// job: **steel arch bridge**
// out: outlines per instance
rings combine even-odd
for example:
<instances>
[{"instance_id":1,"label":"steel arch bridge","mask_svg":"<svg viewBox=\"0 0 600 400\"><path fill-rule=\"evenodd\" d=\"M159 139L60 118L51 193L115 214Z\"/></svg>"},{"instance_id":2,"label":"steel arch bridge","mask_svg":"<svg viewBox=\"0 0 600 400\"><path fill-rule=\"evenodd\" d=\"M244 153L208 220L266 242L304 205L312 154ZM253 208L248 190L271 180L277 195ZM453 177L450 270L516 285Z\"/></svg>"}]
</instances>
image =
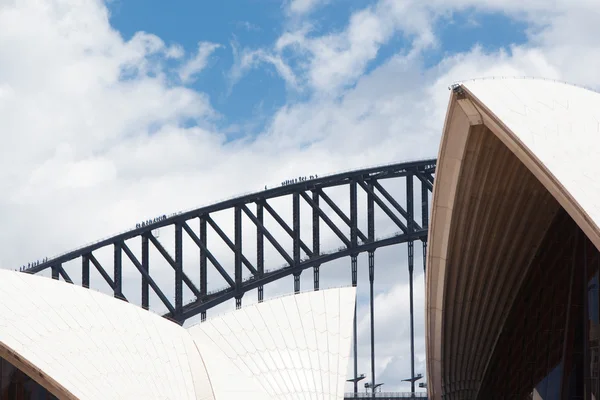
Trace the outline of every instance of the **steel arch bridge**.
<instances>
[{"instance_id":1,"label":"steel arch bridge","mask_svg":"<svg viewBox=\"0 0 600 400\"><path fill-rule=\"evenodd\" d=\"M371 376L374 381L374 315L373 311L374 253L376 249L407 242L410 296L411 365L412 391L415 392L413 296L414 241L423 242L423 266L425 266L429 205L436 165L435 158L350 171L324 177L297 178L286 180L281 186L231 199L185 212L162 216L137 224L135 228L63 254L24 266L21 271L34 274L50 270L52 278L74 283L70 275L77 272L82 286L90 288L90 264L94 267L115 297L127 301L123 288L123 261L134 266L141 279L141 307L150 309L150 295L156 296L166 311L165 317L182 324L188 319L199 314L204 321L206 311L235 297L236 307L241 307L243 294L257 289L259 302L263 300L265 285L288 276L294 276L294 292L300 292L300 273L312 267L314 290L319 290L319 274L322 264L344 257L350 256L352 285L357 286L357 255L368 252L371 322ZM157 269L151 267L151 248L174 274L174 295L169 297L167 289L157 278ZM185 260L183 245L185 235L195 244L193 253L198 257L193 264L199 276L198 285L185 273L191 263ZM210 231L220 239L233 257L233 266L221 264L215 255L216 242L206 240ZM256 262L250 261L243 249L244 234L248 221L251 230L255 231ZM226 209L233 212L233 239L225 232L226 228L212 216ZM265 269L265 243L285 262L279 268ZM171 248L158 238L157 230L166 227L174 229ZM270 202L286 202L291 208L291 225ZM356 317L354 327L354 393L358 390ZM227 286L216 290L208 290L210 273L220 276ZM341 242L341 247L322 251L323 237L328 235ZM112 274L104 266L107 262L94 254L112 248ZM393 226L393 233L383 236L376 234L384 226ZM80 266L74 272L64 264L81 260ZM341 197L328 194L327 190L348 190ZM415 200L420 202L420 222L415 219ZM366 215L366 230L359 222L359 215ZM278 230L268 227L264 217L269 217ZM388 187L396 182L399 192L394 194ZM135 248L131 241L141 238L141 248ZM184 289L191 294L190 301L184 301ZM292 242L288 248L280 243L284 239ZM359 195L366 198L359 209ZM301 213L301 206L309 208L309 213ZM198 231L190 225L196 221L199 225ZM347 214L342 208L350 208Z\"/></svg>"}]
</instances>

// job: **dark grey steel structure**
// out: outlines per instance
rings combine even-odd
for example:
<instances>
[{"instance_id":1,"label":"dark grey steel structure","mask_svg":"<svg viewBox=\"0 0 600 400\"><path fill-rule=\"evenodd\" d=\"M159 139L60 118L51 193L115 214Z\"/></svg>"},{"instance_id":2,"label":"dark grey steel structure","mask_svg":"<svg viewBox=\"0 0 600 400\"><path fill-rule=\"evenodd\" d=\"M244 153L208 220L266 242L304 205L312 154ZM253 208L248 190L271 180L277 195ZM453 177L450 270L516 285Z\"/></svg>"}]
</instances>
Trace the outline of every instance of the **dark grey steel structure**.
<instances>
[{"instance_id":1,"label":"dark grey steel structure","mask_svg":"<svg viewBox=\"0 0 600 400\"><path fill-rule=\"evenodd\" d=\"M123 277L123 254L130 260L142 277L141 294L142 307L149 309L150 289L154 292L168 311L164 316L181 324L189 318L200 314L204 320L207 310L235 297L237 307L241 306L244 293L257 288L259 301L263 300L263 286L287 276L294 275L294 292L300 292L300 275L305 269L313 268L314 290L319 290L319 272L322 264L347 256L351 258L351 278L353 287L357 285L357 255L363 252L368 252L371 323L371 377L375 383L375 366L373 284L375 277L374 253L377 248L403 243L408 244L408 266L410 290L411 376L415 377L414 364L414 332L413 297L414 241L423 241L423 266L425 262L430 199L437 160L429 159L358 170L312 179L298 179L298 183L292 183L174 215L159 217L148 223L140 224L132 230L44 261L23 271L32 275L51 268L52 278L74 283L62 264L81 258L81 286L90 287L90 264L96 269L110 287L116 297L128 301L122 289ZM154 247L173 269L175 278L174 304L165 294L160 282L154 279L149 256L150 245ZM183 242L184 234L190 237L200 255L199 269L200 281L198 287L185 273L183 267ZM234 259L234 274L229 274L211 251L211 244L206 240L209 226L232 251ZM242 215L247 216L256 232L256 261L252 262L242 250ZM324 223L345 245L332 252L324 253L321 249L321 229ZM270 271L265 270L265 238L286 261L286 266ZM293 242L291 253L285 250L276 234L265 227L264 221L265 213L273 218ZM234 220L233 241L210 215L223 210L233 210ZM335 187L348 187L350 209L349 215L323 190ZM170 254L153 233L156 228L174 226L174 254ZM395 234L382 238L378 237L375 216L376 206L387 216L386 225L393 224L397 229ZM292 222L291 227L268 202L277 198L288 198L292 207ZM406 185L403 189L406 205L384 188L381 181L401 178ZM207 274L209 265L223 277L229 287L209 292ZM114 253L113 269L111 274L99 261L93 252L112 246ZM312 247L306 242L301 233L301 221L311 221ZM125 241L141 237L141 258L137 257ZM358 209L358 191L363 191L367 197L367 210ZM354 327L354 376L358 377L357 364L356 317ZM367 214L367 232L359 229L359 211ZM184 305L184 286L190 289L196 299ZM414 203L416 195L421 203L420 221L415 220ZM300 210L303 202L310 206L310 215L301 215ZM190 223L199 223L199 235L191 228ZM330 217L331 213L343 222L337 223ZM323 207L325 203L331 211L329 215ZM358 393L358 383L354 382L354 392ZM415 181L420 189L415 193Z\"/></svg>"}]
</instances>

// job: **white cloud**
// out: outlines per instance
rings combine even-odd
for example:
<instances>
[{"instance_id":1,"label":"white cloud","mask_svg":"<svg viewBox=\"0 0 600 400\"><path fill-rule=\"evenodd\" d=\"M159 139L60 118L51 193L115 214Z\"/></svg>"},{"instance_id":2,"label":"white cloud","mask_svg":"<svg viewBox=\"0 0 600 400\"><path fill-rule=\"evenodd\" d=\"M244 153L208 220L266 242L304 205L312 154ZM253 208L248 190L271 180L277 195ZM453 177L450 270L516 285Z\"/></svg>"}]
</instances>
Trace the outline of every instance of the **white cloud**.
<instances>
[{"instance_id":1,"label":"white cloud","mask_svg":"<svg viewBox=\"0 0 600 400\"><path fill-rule=\"evenodd\" d=\"M308 14L313 11L318 7L329 2L331 0L290 0L287 6L289 14L298 15L303 15Z\"/></svg>"},{"instance_id":2,"label":"white cloud","mask_svg":"<svg viewBox=\"0 0 600 400\"><path fill-rule=\"evenodd\" d=\"M363 9L353 14L346 28L341 32L314 37L310 35L310 28L305 25L300 29L283 34L273 48L280 54L287 50L292 50L308 57L307 61L301 62L299 66L310 88L325 94L339 94L339 90L353 83L363 74L369 63L375 59L381 46L403 30L405 35L417 36L413 43L415 48L422 49L435 43L434 37L425 15L417 10L413 13L406 7L400 7L398 2L381 2L374 6Z\"/></svg>"},{"instance_id":3,"label":"white cloud","mask_svg":"<svg viewBox=\"0 0 600 400\"><path fill-rule=\"evenodd\" d=\"M234 40L231 44L234 59L234 63L229 73L229 84L231 89L249 70L266 64L274 68L277 73L284 81L288 87L296 90L300 90L295 74L288 64L287 66L280 54L263 49L252 50L246 49L240 50L238 45Z\"/></svg>"},{"instance_id":4,"label":"white cloud","mask_svg":"<svg viewBox=\"0 0 600 400\"><path fill-rule=\"evenodd\" d=\"M218 44L207 42L200 42L198 45L198 50L195 56L189 60L180 68L179 73L180 78L183 82L188 83L192 81L195 75L196 75L200 72L207 66L209 57L211 56L214 51L221 46Z\"/></svg>"}]
</instances>

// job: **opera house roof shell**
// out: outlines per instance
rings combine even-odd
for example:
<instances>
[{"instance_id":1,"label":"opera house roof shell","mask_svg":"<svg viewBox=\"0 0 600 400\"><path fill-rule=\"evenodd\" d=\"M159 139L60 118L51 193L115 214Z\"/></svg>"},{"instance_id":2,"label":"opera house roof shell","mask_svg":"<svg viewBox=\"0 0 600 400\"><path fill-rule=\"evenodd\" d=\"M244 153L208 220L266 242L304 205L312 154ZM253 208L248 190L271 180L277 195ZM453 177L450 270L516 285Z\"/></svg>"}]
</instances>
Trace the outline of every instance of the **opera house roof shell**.
<instances>
[{"instance_id":1,"label":"opera house roof shell","mask_svg":"<svg viewBox=\"0 0 600 400\"><path fill-rule=\"evenodd\" d=\"M355 288L341 288L296 294L248 306L186 329L151 312L98 292L46 278L0 269L0 356L14 365L59 398L70 399L139 399L222 400L239 399L242 392L245 399L342 399L349 353L355 302Z\"/></svg>"},{"instance_id":2,"label":"opera house roof shell","mask_svg":"<svg viewBox=\"0 0 600 400\"><path fill-rule=\"evenodd\" d=\"M499 78L468 81L453 86L439 153L434 190L429 238L427 280L427 354L429 399L468 399L482 398L480 390L511 306L533 259L558 212L563 209L596 247L600 248L600 109L600 93L559 82L537 79Z\"/></svg>"}]
</instances>

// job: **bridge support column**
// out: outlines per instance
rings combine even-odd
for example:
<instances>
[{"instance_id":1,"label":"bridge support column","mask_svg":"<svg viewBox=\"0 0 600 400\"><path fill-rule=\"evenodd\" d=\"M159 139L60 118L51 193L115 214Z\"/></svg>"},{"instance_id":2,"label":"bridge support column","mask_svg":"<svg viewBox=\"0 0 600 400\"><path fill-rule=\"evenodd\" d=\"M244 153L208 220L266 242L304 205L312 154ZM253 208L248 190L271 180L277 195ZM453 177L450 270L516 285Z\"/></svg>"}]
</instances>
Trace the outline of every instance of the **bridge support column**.
<instances>
[{"instance_id":1,"label":"bridge support column","mask_svg":"<svg viewBox=\"0 0 600 400\"><path fill-rule=\"evenodd\" d=\"M149 274L149 240L147 236L142 236L142 267L145 272ZM147 310L149 309L149 283L147 279L142 275L142 289L141 287L142 295L142 307Z\"/></svg>"},{"instance_id":2,"label":"bridge support column","mask_svg":"<svg viewBox=\"0 0 600 400\"><path fill-rule=\"evenodd\" d=\"M203 299L198 299L202 301L207 294L207 252L200 247L199 261L200 263L200 294ZM204 215L199 218L199 227L200 241L206 250L208 248L207 237L207 223L206 216ZM205 312L201 312L203 313L205 319Z\"/></svg>"},{"instance_id":3,"label":"bridge support column","mask_svg":"<svg viewBox=\"0 0 600 400\"><path fill-rule=\"evenodd\" d=\"M59 280L59 265L53 265L51 268L51 273L52 279Z\"/></svg>"},{"instance_id":4,"label":"bridge support column","mask_svg":"<svg viewBox=\"0 0 600 400\"><path fill-rule=\"evenodd\" d=\"M354 314L353 329L353 355L354 363L353 367L354 371L354 393L358 393L358 375L357 342L357 306L355 306ZM353 255L351 257L352 283L352 287L357 287L357 256Z\"/></svg>"},{"instance_id":5,"label":"bridge support column","mask_svg":"<svg viewBox=\"0 0 600 400\"><path fill-rule=\"evenodd\" d=\"M257 271L260 279L264 274L264 235L261 229L257 225ZM257 219L262 226L264 223L264 209L262 203L257 203ZM264 297L264 291L262 285L258 287L258 303L262 302Z\"/></svg>"},{"instance_id":6,"label":"bridge support column","mask_svg":"<svg viewBox=\"0 0 600 400\"><path fill-rule=\"evenodd\" d=\"M300 245L301 240L300 233L300 197L298 193L294 193L292 198L293 200L293 254L294 268L296 268L300 265L301 261L300 260L301 256L300 251L301 250ZM294 275L294 292L295 294L299 293L300 289L300 276L301 272L295 272Z\"/></svg>"},{"instance_id":7,"label":"bridge support column","mask_svg":"<svg viewBox=\"0 0 600 400\"><path fill-rule=\"evenodd\" d=\"M313 257L318 257L320 252L320 221L318 212L316 208L313 208L312 215L312 226L313 230L312 234L313 240ZM314 290L317 291L319 290L319 271L320 265L315 265L313 269L313 276ZM315 189L312 193L312 199L317 208L319 204L319 193Z\"/></svg>"},{"instance_id":8,"label":"bridge support column","mask_svg":"<svg viewBox=\"0 0 600 400\"><path fill-rule=\"evenodd\" d=\"M376 382L375 371L375 341L374 337L375 333L374 326L374 253L375 252L371 251L368 253L369 271L370 297L370 313L371 347L371 382L374 387ZM372 387L372 393L375 393L375 389L376 388Z\"/></svg>"},{"instance_id":9,"label":"bridge support column","mask_svg":"<svg viewBox=\"0 0 600 400\"><path fill-rule=\"evenodd\" d=\"M118 298L123 299L122 290L122 250L121 243L119 242L114 244L114 292L114 297Z\"/></svg>"},{"instance_id":10,"label":"bridge support column","mask_svg":"<svg viewBox=\"0 0 600 400\"><path fill-rule=\"evenodd\" d=\"M262 285L258 287L258 303L263 302L264 296L264 289Z\"/></svg>"},{"instance_id":11,"label":"bridge support column","mask_svg":"<svg viewBox=\"0 0 600 400\"><path fill-rule=\"evenodd\" d=\"M83 255L82 258L82 286L86 288L89 288L90 284L90 279L89 260L89 256L87 255Z\"/></svg>"},{"instance_id":12,"label":"bridge support column","mask_svg":"<svg viewBox=\"0 0 600 400\"><path fill-rule=\"evenodd\" d=\"M183 247L182 226L179 222L175 224L175 311L177 316L182 313L183 305Z\"/></svg>"},{"instance_id":13,"label":"bridge support column","mask_svg":"<svg viewBox=\"0 0 600 400\"><path fill-rule=\"evenodd\" d=\"M415 375L414 366L415 362L414 343L414 300L413 285L414 253L414 243L411 241L408 242L409 276L410 307L410 334L411 356L411 392L414 393L415 391L415 383L414 379Z\"/></svg>"},{"instance_id":14,"label":"bridge support column","mask_svg":"<svg viewBox=\"0 0 600 400\"><path fill-rule=\"evenodd\" d=\"M294 274L294 293L296 294L300 292L300 274Z\"/></svg>"},{"instance_id":15,"label":"bridge support column","mask_svg":"<svg viewBox=\"0 0 600 400\"><path fill-rule=\"evenodd\" d=\"M370 307L371 351L371 375L372 393L375 393L375 388L373 387L376 383L375 368L375 350L374 338L375 334L374 321L374 251L370 251L368 254L369 276L370 292ZM367 197L367 222L368 238L369 242L373 242L375 239L374 206L374 197L369 193ZM368 187L372 193L373 192L374 186L372 182L368 182Z\"/></svg>"},{"instance_id":16,"label":"bridge support column","mask_svg":"<svg viewBox=\"0 0 600 400\"><path fill-rule=\"evenodd\" d=\"M409 286L410 298L410 330L411 360L411 392L415 393L415 376L414 365L415 361L414 346L414 304L413 281L414 259L414 243L412 239L407 242L408 258ZM408 175L406 178L407 213L407 223L408 233L414 232L414 205L413 207L414 198L413 185L414 175Z\"/></svg>"}]
</instances>

